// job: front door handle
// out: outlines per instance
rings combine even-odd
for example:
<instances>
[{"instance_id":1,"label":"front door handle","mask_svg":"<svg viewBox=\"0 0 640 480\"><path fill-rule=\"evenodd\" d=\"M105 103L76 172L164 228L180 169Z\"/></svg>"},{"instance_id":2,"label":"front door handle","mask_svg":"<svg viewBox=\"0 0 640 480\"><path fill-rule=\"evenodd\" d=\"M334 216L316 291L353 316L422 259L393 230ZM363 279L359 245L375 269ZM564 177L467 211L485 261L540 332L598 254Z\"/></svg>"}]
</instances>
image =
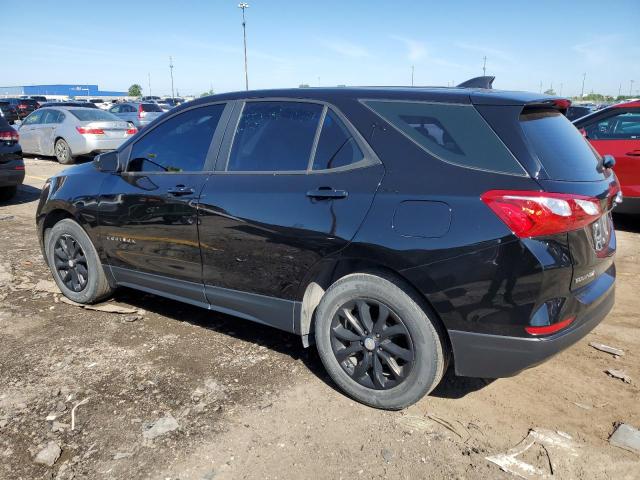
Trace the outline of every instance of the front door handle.
<instances>
[{"instance_id":1,"label":"front door handle","mask_svg":"<svg viewBox=\"0 0 640 480\"><path fill-rule=\"evenodd\" d=\"M330 187L320 187L320 188L313 190L308 191L306 195L311 198L324 199L339 199L348 197L348 192L344 190L336 190Z\"/></svg>"},{"instance_id":2,"label":"front door handle","mask_svg":"<svg viewBox=\"0 0 640 480\"><path fill-rule=\"evenodd\" d=\"M176 185L176 186L168 189L167 192L169 195L176 196L182 196L191 195L195 193L195 189L190 187L187 187L183 185Z\"/></svg>"},{"instance_id":3,"label":"front door handle","mask_svg":"<svg viewBox=\"0 0 640 480\"><path fill-rule=\"evenodd\" d=\"M628 151L626 155L631 156L636 156L640 157L640 150L635 150L630 152L629 153Z\"/></svg>"}]
</instances>

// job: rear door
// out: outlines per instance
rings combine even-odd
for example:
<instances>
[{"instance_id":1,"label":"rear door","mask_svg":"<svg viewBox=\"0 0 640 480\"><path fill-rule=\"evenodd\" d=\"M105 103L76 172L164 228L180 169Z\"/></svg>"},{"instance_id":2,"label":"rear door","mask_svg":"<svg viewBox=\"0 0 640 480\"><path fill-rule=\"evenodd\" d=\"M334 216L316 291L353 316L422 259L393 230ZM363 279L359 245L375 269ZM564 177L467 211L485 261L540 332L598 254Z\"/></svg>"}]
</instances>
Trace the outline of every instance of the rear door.
<instances>
[{"instance_id":1,"label":"rear door","mask_svg":"<svg viewBox=\"0 0 640 480\"><path fill-rule=\"evenodd\" d=\"M587 137L596 150L602 155L609 154L614 156L616 160L615 171L619 179L624 197L640 197L640 108L632 109L613 109L608 117L595 119L591 122L582 125Z\"/></svg>"},{"instance_id":2,"label":"rear door","mask_svg":"<svg viewBox=\"0 0 640 480\"><path fill-rule=\"evenodd\" d=\"M358 133L337 111L320 102L264 100L240 102L228 128L216 169L204 187L199 206L200 233L205 289L209 302L219 307L242 311L255 318L287 331L292 329L292 300L296 300L299 286L314 264L323 258L341 250L351 241L367 212L383 175L383 167Z\"/></svg>"},{"instance_id":3,"label":"rear door","mask_svg":"<svg viewBox=\"0 0 640 480\"><path fill-rule=\"evenodd\" d=\"M132 283L154 290L173 293L200 303L204 302L197 218L197 203L203 186L212 168L216 143L214 136L225 109L225 104L213 104L191 108L174 115L145 133L121 154L128 162L124 174L110 176L101 187L99 218L103 248L117 280L124 285Z\"/></svg>"}]
</instances>

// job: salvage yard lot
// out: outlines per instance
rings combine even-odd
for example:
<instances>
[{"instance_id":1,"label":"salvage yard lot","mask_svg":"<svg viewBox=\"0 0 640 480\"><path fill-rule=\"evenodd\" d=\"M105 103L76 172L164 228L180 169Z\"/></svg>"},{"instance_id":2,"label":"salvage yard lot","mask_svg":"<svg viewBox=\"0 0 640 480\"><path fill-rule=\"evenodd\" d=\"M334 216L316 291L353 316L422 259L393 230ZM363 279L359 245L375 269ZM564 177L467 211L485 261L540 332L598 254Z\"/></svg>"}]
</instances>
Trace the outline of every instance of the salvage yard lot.
<instances>
[{"instance_id":1,"label":"salvage yard lot","mask_svg":"<svg viewBox=\"0 0 640 480\"><path fill-rule=\"evenodd\" d=\"M522 441L531 430L557 432L567 440L568 448L531 447L520 459L560 478L637 478L640 465L639 455L610 445L607 440L619 422L640 427L640 298L640 221L619 218L617 266L618 275L616 307L603 323L576 345L542 365L512 378L492 381L454 377L450 371L434 393L402 412L381 412L358 404L338 392L327 378L314 349L304 350L295 336L230 317L131 290L121 289L109 304L136 310L121 314L83 309L63 302L42 259L35 234L34 215L40 187L48 176L63 168L51 160L26 159L27 181L12 204L0 208L0 479L60 478L114 479L311 478L515 478L485 458L504 453ZM624 350L619 358L588 346L594 341ZM608 369L622 370L631 378L631 384L605 374Z\"/></svg>"}]
</instances>

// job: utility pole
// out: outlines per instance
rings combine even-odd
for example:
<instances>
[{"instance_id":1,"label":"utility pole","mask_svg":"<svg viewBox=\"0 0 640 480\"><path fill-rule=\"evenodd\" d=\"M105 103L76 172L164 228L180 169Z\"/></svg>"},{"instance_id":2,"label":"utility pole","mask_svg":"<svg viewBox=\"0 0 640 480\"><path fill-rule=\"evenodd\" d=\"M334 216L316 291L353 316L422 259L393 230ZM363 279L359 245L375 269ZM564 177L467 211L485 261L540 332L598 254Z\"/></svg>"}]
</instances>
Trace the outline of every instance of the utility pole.
<instances>
[{"instance_id":1,"label":"utility pole","mask_svg":"<svg viewBox=\"0 0 640 480\"><path fill-rule=\"evenodd\" d=\"M238 5L238 8L242 9L242 20L243 18L242 25L243 29L244 49L244 56L245 78L245 87L248 91L248 79L247 56L247 49L246 32L245 9L250 6L246 3L243 2Z\"/></svg>"},{"instance_id":2,"label":"utility pole","mask_svg":"<svg viewBox=\"0 0 640 480\"><path fill-rule=\"evenodd\" d=\"M631 97L633 96L632 92L634 80L630 80L630 85L629 96Z\"/></svg>"},{"instance_id":3,"label":"utility pole","mask_svg":"<svg viewBox=\"0 0 640 480\"><path fill-rule=\"evenodd\" d=\"M621 95L622 83L620 83L618 93L618 97L622 96Z\"/></svg>"},{"instance_id":4,"label":"utility pole","mask_svg":"<svg viewBox=\"0 0 640 480\"><path fill-rule=\"evenodd\" d=\"M148 95L151 96L151 86L150 73L148 73Z\"/></svg>"},{"instance_id":5,"label":"utility pole","mask_svg":"<svg viewBox=\"0 0 640 480\"><path fill-rule=\"evenodd\" d=\"M483 58L483 76L486 76L486 64L487 58L485 55Z\"/></svg>"},{"instance_id":6,"label":"utility pole","mask_svg":"<svg viewBox=\"0 0 640 480\"><path fill-rule=\"evenodd\" d=\"M584 94L584 88L586 76L586 72L584 73L583 74L582 86L581 91L581 99L583 98Z\"/></svg>"},{"instance_id":7,"label":"utility pole","mask_svg":"<svg viewBox=\"0 0 640 480\"><path fill-rule=\"evenodd\" d=\"M559 94L559 96L562 96L563 87L563 83L560 83Z\"/></svg>"},{"instance_id":8,"label":"utility pole","mask_svg":"<svg viewBox=\"0 0 640 480\"><path fill-rule=\"evenodd\" d=\"M413 88L414 84L414 65L412 65L411 68L411 85Z\"/></svg>"},{"instance_id":9,"label":"utility pole","mask_svg":"<svg viewBox=\"0 0 640 480\"><path fill-rule=\"evenodd\" d=\"M543 82L541 79L540 83L540 87L539 89L541 94L543 91Z\"/></svg>"},{"instance_id":10,"label":"utility pole","mask_svg":"<svg viewBox=\"0 0 640 480\"><path fill-rule=\"evenodd\" d=\"M171 84L172 100L175 105L174 85L173 72L173 70L174 66L172 60L172 56L170 56L169 59L169 64L171 80Z\"/></svg>"}]
</instances>

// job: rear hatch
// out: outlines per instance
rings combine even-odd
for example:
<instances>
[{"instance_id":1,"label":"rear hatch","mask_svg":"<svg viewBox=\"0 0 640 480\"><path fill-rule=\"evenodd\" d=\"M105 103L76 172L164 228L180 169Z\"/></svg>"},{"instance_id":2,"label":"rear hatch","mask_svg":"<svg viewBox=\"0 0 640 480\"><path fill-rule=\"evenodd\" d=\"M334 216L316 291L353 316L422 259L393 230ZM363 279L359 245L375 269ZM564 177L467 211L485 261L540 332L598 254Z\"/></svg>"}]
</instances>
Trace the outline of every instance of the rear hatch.
<instances>
[{"instance_id":1,"label":"rear hatch","mask_svg":"<svg viewBox=\"0 0 640 480\"><path fill-rule=\"evenodd\" d=\"M160 116L164 113L162 109L158 104L154 103L143 103L139 105L139 110L138 114L139 118L143 119L143 118L147 121L151 121Z\"/></svg>"},{"instance_id":2,"label":"rear hatch","mask_svg":"<svg viewBox=\"0 0 640 480\"><path fill-rule=\"evenodd\" d=\"M85 135L99 135L103 138L114 138L123 139L135 133L135 129L132 129L127 122L108 112L97 109L77 108L79 109L69 109L69 111L78 121L77 129L80 134Z\"/></svg>"},{"instance_id":3,"label":"rear hatch","mask_svg":"<svg viewBox=\"0 0 640 480\"><path fill-rule=\"evenodd\" d=\"M604 168L601 156L596 152L564 115L568 102L561 99L541 99L522 105L480 105L476 106L505 143L549 197L545 206L555 210L558 215L549 215L546 225L550 231L557 227L557 233L566 232L573 266L571 290L588 285L611 267L616 245L611 213L619 187L616 177L611 169Z\"/></svg>"}]
</instances>

